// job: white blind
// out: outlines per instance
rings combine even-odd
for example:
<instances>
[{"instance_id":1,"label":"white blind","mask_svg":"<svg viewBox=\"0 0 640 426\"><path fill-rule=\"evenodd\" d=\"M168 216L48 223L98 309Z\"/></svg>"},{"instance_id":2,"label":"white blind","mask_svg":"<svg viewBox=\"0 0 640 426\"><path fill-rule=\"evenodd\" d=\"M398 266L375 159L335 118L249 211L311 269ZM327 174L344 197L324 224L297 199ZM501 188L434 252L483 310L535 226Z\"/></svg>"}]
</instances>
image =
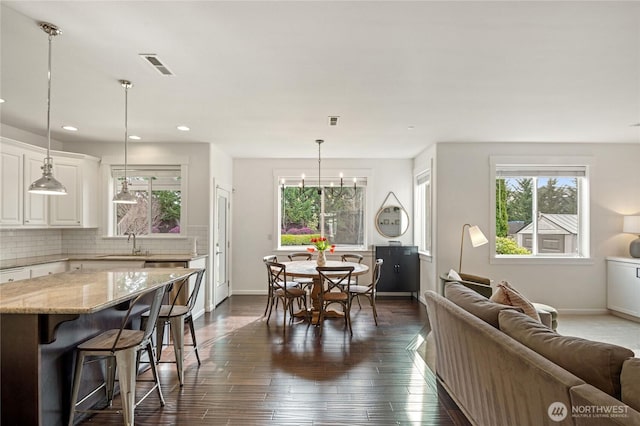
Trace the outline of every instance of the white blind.
<instances>
[{"instance_id":1,"label":"white blind","mask_svg":"<svg viewBox=\"0 0 640 426\"><path fill-rule=\"evenodd\" d=\"M586 177L586 166L564 165L496 165L496 177L579 177Z\"/></svg>"},{"instance_id":2,"label":"white blind","mask_svg":"<svg viewBox=\"0 0 640 426\"><path fill-rule=\"evenodd\" d=\"M416 177L416 184L419 185L427 183L430 181L430 172L428 171L420 173Z\"/></svg>"},{"instance_id":3,"label":"white blind","mask_svg":"<svg viewBox=\"0 0 640 426\"><path fill-rule=\"evenodd\" d=\"M177 166L137 166L127 167L127 177L156 178L181 178L181 168L178 164ZM111 172L113 178L118 179L124 178L124 166L112 166Z\"/></svg>"}]
</instances>

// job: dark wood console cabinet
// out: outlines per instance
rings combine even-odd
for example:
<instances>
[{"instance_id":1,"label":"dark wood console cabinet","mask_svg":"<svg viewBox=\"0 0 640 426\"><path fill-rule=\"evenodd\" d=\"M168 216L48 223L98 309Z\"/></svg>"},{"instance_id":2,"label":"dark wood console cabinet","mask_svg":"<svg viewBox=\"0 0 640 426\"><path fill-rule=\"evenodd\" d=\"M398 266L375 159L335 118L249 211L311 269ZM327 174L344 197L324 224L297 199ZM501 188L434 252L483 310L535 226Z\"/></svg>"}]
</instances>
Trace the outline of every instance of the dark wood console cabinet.
<instances>
[{"instance_id":1,"label":"dark wood console cabinet","mask_svg":"<svg viewBox=\"0 0 640 426\"><path fill-rule=\"evenodd\" d=\"M375 246L375 258L383 259L384 262L382 266L381 276L377 286L377 292L409 292L413 298L413 293L417 293L419 289L419 259L417 246Z\"/></svg>"}]
</instances>

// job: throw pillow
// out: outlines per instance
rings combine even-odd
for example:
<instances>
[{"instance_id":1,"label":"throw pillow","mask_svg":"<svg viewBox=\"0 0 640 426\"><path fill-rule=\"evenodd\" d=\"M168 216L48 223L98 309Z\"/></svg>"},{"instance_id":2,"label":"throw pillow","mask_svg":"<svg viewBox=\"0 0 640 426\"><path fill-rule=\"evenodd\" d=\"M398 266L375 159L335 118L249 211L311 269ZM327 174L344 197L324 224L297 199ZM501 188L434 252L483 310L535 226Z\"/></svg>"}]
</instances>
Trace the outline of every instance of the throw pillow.
<instances>
[{"instance_id":1,"label":"throw pillow","mask_svg":"<svg viewBox=\"0 0 640 426\"><path fill-rule=\"evenodd\" d=\"M624 361L622 368L620 380L621 384L621 400L623 402L637 411L640 411L640 358L631 358Z\"/></svg>"},{"instance_id":2,"label":"throw pillow","mask_svg":"<svg viewBox=\"0 0 640 426\"><path fill-rule=\"evenodd\" d=\"M459 283L451 282L445 286L445 297L463 309L498 329L498 315L501 310L505 309L522 311L520 309L512 306L504 305L493 302L475 291Z\"/></svg>"},{"instance_id":3,"label":"throw pillow","mask_svg":"<svg viewBox=\"0 0 640 426\"><path fill-rule=\"evenodd\" d=\"M462 279L458 273L455 270L451 269L449 270L447 278L450 280L457 281L461 281Z\"/></svg>"},{"instance_id":4,"label":"throw pillow","mask_svg":"<svg viewBox=\"0 0 640 426\"><path fill-rule=\"evenodd\" d=\"M522 309L525 314L538 321L541 321L537 311L531 302L514 288L506 281L501 281L497 286L495 291L489 299L497 303L518 307Z\"/></svg>"},{"instance_id":5,"label":"throw pillow","mask_svg":"<svg viewBox=\"0 0 640 426\"><path fill-rule=\"evenodd\" d=\"M595 387L620 400L621 390L621 373L623 362L634 355L633 351L620 346L569 336L563 336L525 315L511 311L500 311L499 316L499 327L504 333Z\"/></svg>"}]
</instances>

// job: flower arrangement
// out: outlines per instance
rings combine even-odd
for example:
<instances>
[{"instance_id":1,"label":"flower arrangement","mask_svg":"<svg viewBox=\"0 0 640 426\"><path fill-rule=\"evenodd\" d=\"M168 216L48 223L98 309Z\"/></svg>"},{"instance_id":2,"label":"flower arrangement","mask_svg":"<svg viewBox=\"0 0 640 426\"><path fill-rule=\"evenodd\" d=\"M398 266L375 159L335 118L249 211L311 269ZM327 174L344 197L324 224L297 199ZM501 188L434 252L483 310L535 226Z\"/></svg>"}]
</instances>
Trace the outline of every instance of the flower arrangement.
<instances>
[{"instance_id":1,"label":"flower arrangement","mask_svg":"<svg viewBox=\"0 0 640 426\"><path fill-rule=\"evenodd\" d=\"M335 244L330 244L326 237L320 237L316 238L311 238L311 244L316 247L310 247L306 249L312 253L317 249L318 251L322 252L328 249L330 253L334 253L335 249Z\"/></svg>"}]
</instances>

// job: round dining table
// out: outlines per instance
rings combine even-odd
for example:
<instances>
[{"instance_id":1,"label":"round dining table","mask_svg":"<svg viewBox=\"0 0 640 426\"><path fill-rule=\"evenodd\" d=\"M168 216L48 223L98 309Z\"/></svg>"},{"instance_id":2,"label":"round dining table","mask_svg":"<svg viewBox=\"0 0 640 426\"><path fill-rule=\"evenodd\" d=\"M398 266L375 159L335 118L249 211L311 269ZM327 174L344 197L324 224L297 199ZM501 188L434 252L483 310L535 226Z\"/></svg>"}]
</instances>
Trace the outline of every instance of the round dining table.
<instances>
[{"instance_id":1,"label":"round dining table","mask_svg":"<svg viewBox=\"0 0 640 426\"><path fill-rule=\"evenodd\" d=\"M311 313L312 323L317 325L320 311L320 305L319 294L321 290L321 284L320 275L316 269L318 265L315 259L308 261L298 261L282 262L286 268L286 273L287 277L293 277L292 279L294 282L296 277L313 278L313 283L311 293L312 304ZM359 263L327 260L325 266L329 267L354 266L352 276L359 276L367 273L369 269L367 265ZM327 311L324 318L338 317L342 318L344 314L336 311ZM293 315L297 317L306 317L306 312L299 312ZM340 274L328 272L324 274L328 276L336 276Z\"/></svg>"}]
</instances>

